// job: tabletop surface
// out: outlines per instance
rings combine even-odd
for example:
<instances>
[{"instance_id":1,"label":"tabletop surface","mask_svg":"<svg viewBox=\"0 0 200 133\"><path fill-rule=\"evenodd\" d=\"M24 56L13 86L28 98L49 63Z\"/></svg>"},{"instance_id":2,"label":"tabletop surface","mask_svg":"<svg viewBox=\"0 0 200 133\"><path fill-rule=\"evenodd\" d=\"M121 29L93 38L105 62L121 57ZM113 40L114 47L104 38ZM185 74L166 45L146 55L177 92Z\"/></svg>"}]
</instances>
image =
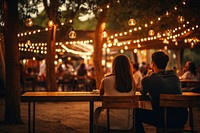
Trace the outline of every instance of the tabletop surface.
<instances>
[{"instance_id":1,"label":"tabletop surface","mask_svg":"<svg viewBox=\"0 0 200 133\"><path fill-rule=\"evenodd\" d=\"M21 101L24 102L33 102L31 101L40 102L57 102L74 101L100 101L102 100L99 93L97 92L25 92L25 93L21 95ZM200 96L200 93L188 92L183 92L182 95L189 96ZM136 95L141 95L140 92L136 92Z\"/></svg>"},{"instance_id":2,"label":"tabletop surface","mask_svg":"<svg viewBox=\"0 0 200 133\"><path fill-rule=\"evenodd\" d=\"M25 92L22 96L22 97L26 97L39 96L99 96L99 93L89 92Z\"/></svg>"}]
</instances>

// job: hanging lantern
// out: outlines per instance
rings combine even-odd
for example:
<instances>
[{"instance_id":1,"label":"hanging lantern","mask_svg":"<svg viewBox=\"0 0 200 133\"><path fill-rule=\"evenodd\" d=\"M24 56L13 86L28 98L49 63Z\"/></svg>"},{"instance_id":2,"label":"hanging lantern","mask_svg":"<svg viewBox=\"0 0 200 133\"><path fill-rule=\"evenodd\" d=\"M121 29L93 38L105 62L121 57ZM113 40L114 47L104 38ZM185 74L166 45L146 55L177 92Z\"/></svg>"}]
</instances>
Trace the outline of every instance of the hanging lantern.
<instances>
[{"instance_id":1,"label":"hanging lantern","mask_svg":"<svg viewBox=\"0 0 200 133\"><path fill-rule=\"evenodd\" d=\"M183 16L179 15L177 19L177 20L179 23L183 23L185 20L185 18Z\"/></svg>"},{"instance_id":2,"label":"hanging lantern","mask_svg":"<svg viewBox=\"0 0 200 133\"><path fill-rule=\"evenodd\" d=\"M129 18L128 24L129 26L133 26L136 25L136 20L132 18L130 20Z\"/></svg>"},{"instance_id":3,"label":"hanging lantern","mask_svg":"<svg viewBox=\"0 0 200 133\"><path fill-rule=\"evenodd\" d=\"M153 36L155 34L154 30L149 30L148 34L151 36Z\"/></svg>"},{"instance_id":4,"label":"hanging lantern","mask_svg":"<svg viewBox=\"0 0 200 133\"><path fill-rule=\"evenodd\" d=\"M102 34L103 39L104 38L107 38L107 33L105 29Z\"/></svg>"},{"instance_id":5,"label":"hanging lantern","mask_svg":"<svg viewBox=\"0 0 200 133\"><path fill-rule=\"evenodd\" d=\"M54 25L53 21L51 20L48 21L48 26L51 27Z\"/></svg>"},{"instance_id":6,"label":"hanging lantern","mask_svg":"<svg viewBox=\"0 0 200 133\"><path fill-rule=\"evenodd\" d=\"M76 38L76 33L73 28L69 33L69 38L73 39Z\"/></svg>"},{"instance_id":7,"label":"hanging lantern","mask_svg":"<svg viewBox=\"0 0 200 133\"><path fill-rule=\"evenodd\" d=\"M31 27L33 24L33 22L31 18L27 18L25 21L25 25L28 27Z\"/></svg>"},{"instance_id":8,"label":"hanging lantern","mask_svg":"<svg viewBox=\"0 0 200 133\"><path fill-rule=\"evenodd\" d=\"M163 41L164 44L169 44L169 41L165 38Z\"/></svg>"},{"instance_id":9,"label":"hanging lantern","mask_svg":"<svg viewBox=\"0 0 200 133\"><path fill-rule=\"evenodd\" d=\"M160 33L157 33L157 38L161 38L162 37Z\"/></svg>"}]
</instances>

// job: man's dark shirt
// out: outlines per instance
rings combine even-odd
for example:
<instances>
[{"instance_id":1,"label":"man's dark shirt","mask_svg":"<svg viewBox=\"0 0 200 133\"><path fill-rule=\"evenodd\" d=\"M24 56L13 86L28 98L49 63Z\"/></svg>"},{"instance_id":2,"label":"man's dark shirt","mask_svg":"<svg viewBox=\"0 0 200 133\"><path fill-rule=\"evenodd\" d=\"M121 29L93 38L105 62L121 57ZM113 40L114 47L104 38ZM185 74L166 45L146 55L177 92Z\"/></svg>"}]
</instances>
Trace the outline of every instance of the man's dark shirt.
<instances>
[{"instance_id":1,"label":"man's dark shirt","mask_svg":"<svg viewBox=\"0 0 200 133\"><path fill-rule=\"evenodd\" d=\"M181 85L180 81L178 77L173 70L169 70L167 71L161 71L157 73L154 73L149 76L144 77L142 80L142 85L143 89L142 94L144 97L148 92L152 104L153 110L158 117L158 118L163 120L163 108L160 108L159 105L159 95L162 94L180 94L182 93L181 89ZM182 118L184 118L187 113L187 112L186 108L172 108L168 109L168 118L172 120L170 121L174 121L174 118L179 117L176 119L182 120L178 118L184 117Z\"/></svg>"}]
</instances>

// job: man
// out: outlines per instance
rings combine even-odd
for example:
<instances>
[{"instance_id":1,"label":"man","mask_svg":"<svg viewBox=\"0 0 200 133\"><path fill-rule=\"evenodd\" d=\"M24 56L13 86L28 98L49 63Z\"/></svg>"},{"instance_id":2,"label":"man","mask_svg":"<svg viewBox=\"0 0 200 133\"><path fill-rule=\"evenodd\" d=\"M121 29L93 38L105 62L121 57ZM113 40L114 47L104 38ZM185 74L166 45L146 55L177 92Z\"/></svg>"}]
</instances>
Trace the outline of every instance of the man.
<instances>
[{"instance_id":1,"label":"man","mask_svg":"<svg viewBox=\"0 0 200 133\"><path fill-rule=\"evenodd\" d=\"M159 107L159 95L162 94L182 94L180 81L178 77L173 70L165 70L169 59L168 55L167 55L163 52L160 51L158 52L153 53L152 58L152 72L149 76L145 76L142 80L142 88L143 86L142 92L141 92L143 96L149 95L151 102L152 106L152 110L141 109L137 109L136 112L136 132L139 133L145 133L142 123L145 123L153 125L157 127L164 127L164 112L163 108ZM168 121L167 126L170 127L183 127L187 120L187 113L188 113L186 108L171 108L167 110L168 112Z\"/></svg>"}]
</instances>

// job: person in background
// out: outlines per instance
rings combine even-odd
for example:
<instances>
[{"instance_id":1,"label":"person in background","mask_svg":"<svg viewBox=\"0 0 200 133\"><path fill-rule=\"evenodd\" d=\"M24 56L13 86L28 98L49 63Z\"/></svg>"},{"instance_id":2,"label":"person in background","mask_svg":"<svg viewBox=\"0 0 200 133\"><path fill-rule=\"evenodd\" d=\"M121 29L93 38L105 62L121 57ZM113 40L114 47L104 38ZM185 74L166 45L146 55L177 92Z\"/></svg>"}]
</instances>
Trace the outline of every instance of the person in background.
<instances>
[{"instance_id":1,"label":"person in background","mask_svg":"<svg viewBox=\"0 0 200 133\"><path fill-rule=\"evenodd\" d=\"M88 75L89 81L88 85L89 87L89 91L95 90L96 89L96 85L95 74L94 68L93 66L90 70L90 74Z\"/></svg>"},{"instance_id":2,"label":"person in background","mask_svg":"<svg viewBox=\"0 0 200 133\"><path fill-rule=\"evenodd\" d=\"M138 63L134 63L133 66L133 78L135 82L137 92L138 91L142 90L141 89L142 85L141 86L142 75L139 69L139 64Z\"/></svg>"},{"instance_id":3,"label":"person in background","mask_svg":"<svg viewBox=\"0 0 200 133\"><path fill-rule=\"evenodd\" d=\"M85 64L86 63L81 63L77 71L77 76L82 76L83 77L87 76L87 70Z\"/></svg>"},{"instance_id":4,"label":"person in background","mask_svg":"<svg viewBox=\"0 0 200 133\"><path fill-rule=\"evenodd\" d=\"M181 84L179 78L174 71L175 70L165 70L169 59L168 55L161 51L152 54L152 66L153 72L150 76L145 76L142 80L142 96L147 96L147 94L149 95L152 107L152 110L142 109L143 108L136 109L136 133L145 133L145 131L142 123L150 124L155 126L156 127L164 128L164 108L159 106L159 95L162 94L182 94L181 88ZM167 126L173 128L183 127L185 124L187 120L188 113L187 108L170 108L167 110L168 116L167 121Z\"/></svg>"},{"instance_id":5,"label":"person in background","mask_svg":"<svg viewBox=\"0 0 200 133\"><path fill-rule=\"evenodd\" d=\"M100 87L100 95L109 96L128 96L135 95L135 87L134 80L132 74L132 66L128 57L124 55L119 55L114 58L112 65L112 73L107 75L102 79ZM114 110L116 109L112 109L111 111L110 109L110 129L131 129L132 127L133 122L132 117L132 110L125 109L119 110L121 109ZM106 128L107 126L106 122L107 118L107 111L102 109L102 107L98 107L95 111L94 118L94 123L96 127L102 127Z\"/></svg>"},{"instance_id":6,"label":"person in background","mask_svg":"<svg viewBox=\"0 0 200 133\"><path fill-rule=\"evenodd\" d=\"M149 63L147 63L146 66L146 68L143 74L143 78L144 76L149 74L149 71L152 71L152 69Z\"/></svg>"},{"instance_id":7,"label":"person in background","mask_svg":"<svg viewBox=\"0 0 200 133\"><path fill-rule=\"evenodd\" d=\"M140 68L140 72L142 73L143 76L145 73L146 69L147 65L146 67L146 62L142 62L142 64Z\"/></svg>"},{"instance_id":8,"label":"person in background","mask_svg":"<svg viewBox=\"0 0 200 133\"><path fill-rule=\"evenodd\" d=\"M184 64L183 68L176 74L180 77L188 70L189 64L191 61L186 61L185 66Z\"/></svg>"},{"instance_id":9,"label":"person in background","mask_svg":"<svg viewBox=\"0 0 200 133\"><path fill-rule=\"evenodd\" d=\"M77 85L79 86L77 86L79 90L87 90L88 88L88 82L87 75L88 77L87 72L87 70L85 64L86 63L81 63L77 71Z\"/></svg>"},{"instance_id":10,"label":"person in background","mask_svg":"<svg viewBox=\"0 0 200 133\"><path fill-rule=\"evenodd\" d=\"M181 80L198 80L197 75L196 66L193 62L189 62L186 70L184 74L181 76L180 77Z\"/></svg>"}]
</instances>

